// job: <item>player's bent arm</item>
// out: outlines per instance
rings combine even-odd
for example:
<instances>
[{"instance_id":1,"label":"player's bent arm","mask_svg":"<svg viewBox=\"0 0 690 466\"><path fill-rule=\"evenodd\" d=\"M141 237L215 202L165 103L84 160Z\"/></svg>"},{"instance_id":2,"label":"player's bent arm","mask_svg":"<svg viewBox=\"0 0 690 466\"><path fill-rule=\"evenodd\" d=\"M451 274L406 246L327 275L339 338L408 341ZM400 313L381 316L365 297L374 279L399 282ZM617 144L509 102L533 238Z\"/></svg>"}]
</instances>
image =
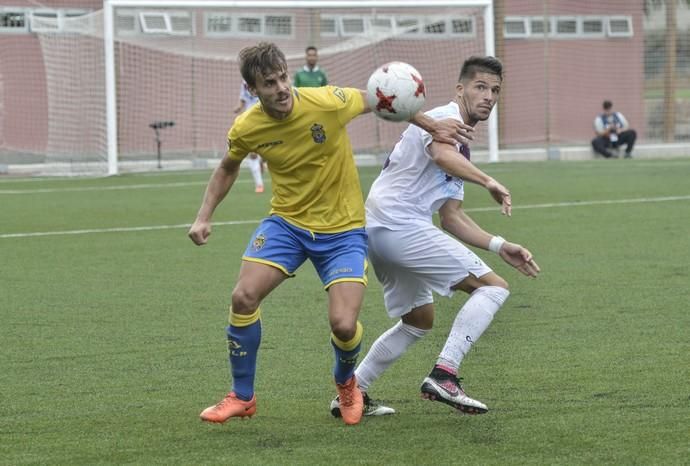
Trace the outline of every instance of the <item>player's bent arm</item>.
<instances>
[{"instance_id":1,"label":"player's bent arm","mask_svg":"<svg viewBox=\"0 0 690 466\"><path fill-rule=\"evenodd\" d=\"M221 161L218 167L214 170L208 183L201 207L197 215L197 219L209 221L215 209L225 197L231 188L238 176L241 162L226 156Z\"/></svg>"},{"instance_id":2,"label":"player's bent arm","mask_svg":"<svg viewBox=\"0 0 690 466\"><path fill-rule=\"evenodd\" d=\"M440 143L433 141L430 146L429 150L432 160L448 174L479 185L487 189L495 201L501 205L501 213L508 216L512 215L512 199L509 190L497 181L482 171L459 153L454 145Z\"/></svg>"},{"instance_id":3,"label":"player's bent arm","mask_svg":"<svg viewBox=\"0 0 690 466\"><path fill-rule=\"evenodd\" d=\"M438 210L442 228L466 244L488 250L491 239L494 236L483 230L462 208L462 201L454 199L449 199Z\"/></svg>"},{"instance_id":4,"label":"player's bent arm","mask_svg":"<svg viewBox=\"0 0 690 466\"><path fill-rule=\"evenodd\" d=\"M453 145L433 141L429 147L429 152L433 161L448 174L479 185L485 188L492 179L463 156L459 154L457 148Z\"/></svg>"},{"instance_id":5,"label":"player's bent arm","mask_svg":"<svg viewBox=\"0 0 690 466\"><path fill-rule=\"evenodd\" d=\"M225 157L214 171L207 186L201 206L197 214L196 220L189 230L188 235L196 245L202 245L206 243L211 232L211 218L214 211L230 190L238 175L241 162Z\"/></svg>"},{"instance_id":6,"label":"player's bent arm","mask_svg":"<svg viewBox=\"0 0 690 466\"><path fill-rule=\"evenodd\" d=\"M493 236L482 229L470 218L462 208L462 201L448 199L439 210L442 228L465 243L470 245L495 252L507 263L525 275L531 277L535 277L540 273L540 268L534 260L530 251L518 244L509 242L498 236Z\"/></svg>"}]
</instances>

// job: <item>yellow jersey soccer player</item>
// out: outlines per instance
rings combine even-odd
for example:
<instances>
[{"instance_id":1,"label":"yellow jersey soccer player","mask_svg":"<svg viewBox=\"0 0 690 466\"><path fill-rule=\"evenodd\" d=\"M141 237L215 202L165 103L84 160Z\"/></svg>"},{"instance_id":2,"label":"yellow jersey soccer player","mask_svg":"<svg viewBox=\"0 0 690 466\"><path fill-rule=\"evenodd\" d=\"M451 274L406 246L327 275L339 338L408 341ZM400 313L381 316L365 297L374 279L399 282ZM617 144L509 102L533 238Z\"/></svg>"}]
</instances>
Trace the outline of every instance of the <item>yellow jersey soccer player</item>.
<instances>
[{"instance_id":1,"label":"yellow jersey soccer player","mask_svg":"<svg viewBox=\"0 0 690 466\"><path fill-rule=\"evenodd\" d=\"M352 118L369 111L364 102L364 90L333 87L297 90L291 87L285 56L273 43L262 43L241 50L239 58L242 75L252 93L258 96L260 103L238 117L229 132L227 155L212 174L196 219L188 234L196 245L205 245L211 232L211 214L229 191L237 178L241 161L251 152L260 154L267 163L272 179L273 196L270 216L263 220L252 236L244 254L238 280L233 291L227 332L232 389L224 399L200 413L201 419L208 422L224 422L232 417L250 417L256 413L254 386L256 359L261 337L260 302L287 278L308 258L313 263L328 294L328 314L335 357L334 374L344 423L357 424L362 416L363 398L353 375L363 331L358 319L366 284L367 249L362 194L346 126ZM454 120L436 121L418 112L411 121L433 134L440 142L467 141L471 136L468 127Z\"/></svg>"}]
</instances>

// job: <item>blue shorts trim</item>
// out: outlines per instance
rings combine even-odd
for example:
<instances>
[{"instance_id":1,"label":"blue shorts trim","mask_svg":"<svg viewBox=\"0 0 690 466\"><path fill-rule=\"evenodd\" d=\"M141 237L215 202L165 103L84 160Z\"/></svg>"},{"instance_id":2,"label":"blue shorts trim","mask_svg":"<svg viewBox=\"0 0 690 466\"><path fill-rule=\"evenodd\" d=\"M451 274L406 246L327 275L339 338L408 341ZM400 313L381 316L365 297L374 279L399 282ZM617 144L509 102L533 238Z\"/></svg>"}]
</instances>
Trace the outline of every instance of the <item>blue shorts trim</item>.
<instances>
[{"instance_id":1,"label":"blue shorts trim","mask_svg":"<svg viewBox=\"0 0 690 466\"><path fill-rule=\"evenodd\" d=\"M243 260L266 264L277 268L289 276L293 276L298 268L308 259L312 262L325 288L335 283L346 281L367 284L367 235L364 228L357 228L343 232L329 234L315 233L295 226L280 217L274 215L263 220L253 234L243 256Z\"/></svg>"}]
</instances>

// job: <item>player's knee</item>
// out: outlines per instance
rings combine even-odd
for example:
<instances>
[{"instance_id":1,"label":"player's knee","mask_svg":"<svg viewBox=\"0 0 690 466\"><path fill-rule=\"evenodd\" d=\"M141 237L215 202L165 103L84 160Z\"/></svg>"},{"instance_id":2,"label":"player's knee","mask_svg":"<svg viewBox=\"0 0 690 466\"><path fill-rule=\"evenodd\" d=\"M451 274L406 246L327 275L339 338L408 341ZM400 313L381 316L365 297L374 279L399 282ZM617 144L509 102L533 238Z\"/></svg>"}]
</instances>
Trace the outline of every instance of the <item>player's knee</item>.
<instances>
[{"instance_id":1,"label":"player's knee","mask_svg":"<svg viewBox=\"0 0 690 466\"><path fill-rule=\"evenodd\" d=\"M498 285L483 286L478 288L477 292L480 293L495 302L499 307L503 305L509 296L510 292L507 287L507 282L505 287Z\"/></svg>"},{"instance_id":2,"label":"player's knee","mask_svg":"<svg viewBox=\"0 0 690 466\"><path fill-rule=\"evenodd\" d=\"M344 341L348 341L352 340L355 336L357 331L357 327L356 322L350 322L344 319L340 319L331 322L331 331L339 340Z\"/></svg>"},{"instance_id":3,"label":"player's knee","mask_svg":"<svg viewBox=\"0 0 690 466\"><path fill-rule=\"evenodd\" d=\"M422 331L427 331L433 329L434 317L435 316L433 304L428 304L414 309L409 313L402 316L401 321L408 327L413 327Z\"/></svg>"},{"instance_id":4,"label":"player's knee","mask_svg":"<svg viewBox=\"0 0 690 466\"><path fill-rule=\"evenodd\" d=\"M253 293L245 287L237 287L233 290L232 297L232 304L233 312L240 314L247 314L252 312L259 307L260 301L257 293Z\"/></svg>"},{"instance_id":5,"label":"player's knee","mask_svg":"<svg viewBox=\"0 0 690 466\"><path fill-rule=\"evenodd\" d=\"M505 280L500 276L495 273L491 273L484 276L479 279L480 282L479 287L490 286L502 288L509 291L509 285L506 280Z\"/></svg>"}]
</instances>

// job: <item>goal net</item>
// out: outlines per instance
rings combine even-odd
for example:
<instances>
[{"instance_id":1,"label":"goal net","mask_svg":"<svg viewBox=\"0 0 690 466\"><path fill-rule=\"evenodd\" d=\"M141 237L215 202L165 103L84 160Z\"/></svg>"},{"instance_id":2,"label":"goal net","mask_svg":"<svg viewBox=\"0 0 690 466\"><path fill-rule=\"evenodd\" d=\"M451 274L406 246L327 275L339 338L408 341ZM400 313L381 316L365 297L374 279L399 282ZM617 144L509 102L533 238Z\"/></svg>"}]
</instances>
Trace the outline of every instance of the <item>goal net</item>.
<instances>
[{"instance_id":1,"label":"goal net","mask_svg":"<svg viewBox=\"0 0 690 466\"><path fill-rule=\"evenodd\" d=\"M39 35L45 63L48 110L48 132L45 160L53 170L75 173L114 173L130 171L212 166L224 155L227 131L232 124L242 82L237 57L242 48L263 41L276 42L287 56L290 75L304 67L306 46L318 47L319 67L326 72L330 84L363 89L372 70L389 61L407 61L421 72L427 89L426 109L451 101L462 61L472 55L488 53L487 32L492 32L490 1L367 1L352 2L218 1L132 1L110 0L102 11L74 18L60 18L60 32L52 32L50 22ZM356 154L364 159L385 152L395 143L404 127L366 115L352 121L348 127ZM487 124L483 124L476 139L475 147L489 146ZM108 43L112 43L112 58L108 53Z\"/></svg>"}]
</instances>

